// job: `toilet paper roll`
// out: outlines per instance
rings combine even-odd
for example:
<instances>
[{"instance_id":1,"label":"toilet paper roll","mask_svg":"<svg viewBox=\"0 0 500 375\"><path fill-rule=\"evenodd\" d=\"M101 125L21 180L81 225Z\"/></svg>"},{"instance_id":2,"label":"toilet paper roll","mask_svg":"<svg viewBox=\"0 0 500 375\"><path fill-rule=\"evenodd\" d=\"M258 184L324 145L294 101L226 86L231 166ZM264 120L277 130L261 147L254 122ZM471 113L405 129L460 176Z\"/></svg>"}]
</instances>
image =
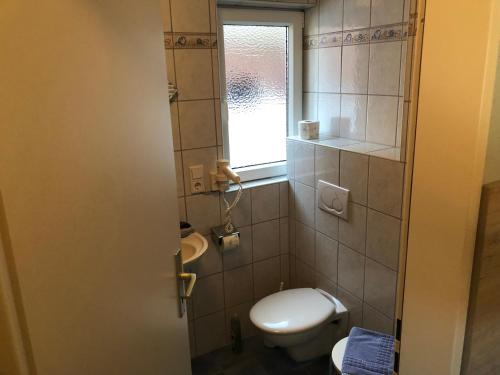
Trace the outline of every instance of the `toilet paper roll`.
<instances>
[{"instance_id":1,"label":"toilet paper roll","mask_svg":"<svg viewBox=\"0 0 500 375\"><path fill-rule=\"evenodd\" d=\"M320 125L319 121L307 120L301 120L303 121L299 121L298 125L300 138L305 139L318 139L319 137L319 129Z\"/></svg>"},{"instance_id":2,"label":"toilet paper roll","mask_svg":"<svg viewBox=\"0 0 500 375\"><path fill-rule=\"evenodd\" d=\"M233 234L231 235L225 236L222 238L221 251L224 252L236 249L239 247L239 235L237 234Z\"/></svg>"}]
</instances>

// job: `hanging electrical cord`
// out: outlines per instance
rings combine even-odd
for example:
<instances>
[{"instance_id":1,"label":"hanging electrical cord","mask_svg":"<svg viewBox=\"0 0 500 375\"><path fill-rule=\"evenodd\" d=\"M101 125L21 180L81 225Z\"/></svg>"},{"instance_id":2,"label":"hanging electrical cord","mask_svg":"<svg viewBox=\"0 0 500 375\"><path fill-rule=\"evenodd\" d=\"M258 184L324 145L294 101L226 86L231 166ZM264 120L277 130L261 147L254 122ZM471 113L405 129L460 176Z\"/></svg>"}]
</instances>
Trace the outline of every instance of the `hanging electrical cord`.
<instances>
[{"instance_id":1,"label":"hanging electrical cord","mask_svg":"<svg viewBox=\"0 0 500 375\"><path fill-rule=\"evenodd\" d=\"M234 226L232 223L232 219L231 212L240 200L243 190L241 183L238 183L239 188L233 201L230 205L225 196L225 191L223 194L223 200L226 206L224 222L224 228L226 233L232 233L234 230Z\"/></svg>"}]
</instances>

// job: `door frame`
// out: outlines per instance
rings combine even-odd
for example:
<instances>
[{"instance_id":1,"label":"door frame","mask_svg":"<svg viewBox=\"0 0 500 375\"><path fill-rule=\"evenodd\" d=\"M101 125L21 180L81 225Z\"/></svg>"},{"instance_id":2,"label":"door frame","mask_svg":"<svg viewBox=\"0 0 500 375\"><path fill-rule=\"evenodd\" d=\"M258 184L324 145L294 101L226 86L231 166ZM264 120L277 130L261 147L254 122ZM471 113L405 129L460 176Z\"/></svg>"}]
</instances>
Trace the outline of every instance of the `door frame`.
<instances>
[{"instance_id":1,"label":"door frame","mask_svg":"<svg viewBox=\"0 0 500 375\"><path fill-rule=\"evenodd\" d=\"M460 374L477 220L492 102L500 26L492 20L500 16L498 1L492 0L479 2L443 0L427 0L425 7L425 32L423 42L418 102L412 104L412 109L417 115L413 164L411 184L407 257L402 314L403 318L400 358L400 375L410 375L426 373Z\"/></svg>"}]
</instances>

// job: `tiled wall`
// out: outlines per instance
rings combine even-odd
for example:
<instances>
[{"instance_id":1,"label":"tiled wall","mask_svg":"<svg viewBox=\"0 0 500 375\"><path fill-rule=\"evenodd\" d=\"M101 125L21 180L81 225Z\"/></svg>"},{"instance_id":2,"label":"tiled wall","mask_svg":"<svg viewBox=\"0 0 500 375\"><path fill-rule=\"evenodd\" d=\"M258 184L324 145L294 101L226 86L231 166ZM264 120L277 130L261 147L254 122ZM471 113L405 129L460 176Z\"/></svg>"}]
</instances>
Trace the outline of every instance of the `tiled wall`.
<instances>
[{"instance_id":1,"label":"tiled wall","mask_svg":"<svg viewBox=\"0 0 500 375\"><path fill-rule=\"evenodd\" d=\"M200 355L229 344L229 322L232 315L237 313L242 321L243 333L246 337L254 332L247 313L256 300L279 289L282 280L288 288L289 280L288 235L288 184L284 182L272 182L267 185L245 189L241 201L233 213L234 223L241 232L241 245L239 249L221 255L209 237L211 227L221 224L224 211L222 198L219 193L191 194L188 166L202 164L205 168L205 184L208 189L208 173L215 168L216 159L222 156L222 137L220 129L220 111L216 31L215 0L162 0L165 31L165 48L168 78L178 89L178 99L171 104L172 121L178 188L180 218L189 222L209 240L209 249L196 265L186 268L197 273L199 278L189 304L188 315L192 356ZM232 199L235 193L230 193L227 198Z\"/></svg>"},{"instance_id":2,"label":"tiled wall","mask_svg":"<svg viewBox=\"0 0 500 375\"><path fill-rule=\"evenodd\" d=\"M192 355L200 355L230 343L230 319L233 314L238 314L242 324L242 333L245 338L254 334L254 329L249 319L249 310L254 303L263 297L279 290L282 281L285 289L289 287L289 258L288 183L285 181L244 190L241 200L233 214L233 221L240 231L241 239L240 248L221 254L208 237L210 246L208 250L193 267L187 267L191 272L196 272L199 278L194 291L194 297L189 306L188 314L191 340ZM198 229L210 227L215 222L208 222L211 215L200 210L199 217L187 218L191 221L198 220L206 225L198 225ZM233 199L235 193L229 193L228 198Z\"/></svg>"},{"instance_id":3,"label":"tiled wall","mask_svg":"<svg viewBox=\"0 0 500 375\"><path fill-rule=\"evenodd\" d=\"M392 333L394 321L402 207L404 163L306 142L289 140L287 144L290 194L290 247L291 281L292 287L321 287L336 295L350 309L350 324ZM316 186L319 179L339 185L350 190L349 221L342 220L319 209L316 202L317 193Z\"/></svg>"},{"instance_id":4,"label":"tiled wall","mask_svg":"<svg viewBox=\"0 0 500 375\"><path fill-rule=\"evenodd\" d=\"M408 32L412 29L409 17L409 0L320 0L316 7L306 10L304 46L304 100L303 118L320 120L322 138L340 137L389 146L399 150L401 146L403 117L405 62Z\"/></svg>"}]
</instances>

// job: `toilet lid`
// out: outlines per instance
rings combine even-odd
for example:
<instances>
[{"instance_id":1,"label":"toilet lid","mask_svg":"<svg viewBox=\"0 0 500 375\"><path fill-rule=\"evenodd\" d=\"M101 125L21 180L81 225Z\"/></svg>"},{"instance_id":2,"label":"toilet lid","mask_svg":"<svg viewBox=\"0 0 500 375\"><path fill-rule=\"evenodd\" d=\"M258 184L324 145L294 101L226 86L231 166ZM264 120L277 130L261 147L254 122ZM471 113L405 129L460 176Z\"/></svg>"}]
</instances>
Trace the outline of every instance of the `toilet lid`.
<instances>
[{"instance_id":1,"label":"toilet lid","mask_svg":"<svg viewBox=\"0 0 500 375\"><path fill-rule=\"evenodd\" d=\"M300 332L323 323L326 320L335 312L335 304L317 290L309 288L300 288L282 291L265 297L253 306L250 312L250 319L259 329L268 332L287 334Z\"/></svg>"}]
</instances>

